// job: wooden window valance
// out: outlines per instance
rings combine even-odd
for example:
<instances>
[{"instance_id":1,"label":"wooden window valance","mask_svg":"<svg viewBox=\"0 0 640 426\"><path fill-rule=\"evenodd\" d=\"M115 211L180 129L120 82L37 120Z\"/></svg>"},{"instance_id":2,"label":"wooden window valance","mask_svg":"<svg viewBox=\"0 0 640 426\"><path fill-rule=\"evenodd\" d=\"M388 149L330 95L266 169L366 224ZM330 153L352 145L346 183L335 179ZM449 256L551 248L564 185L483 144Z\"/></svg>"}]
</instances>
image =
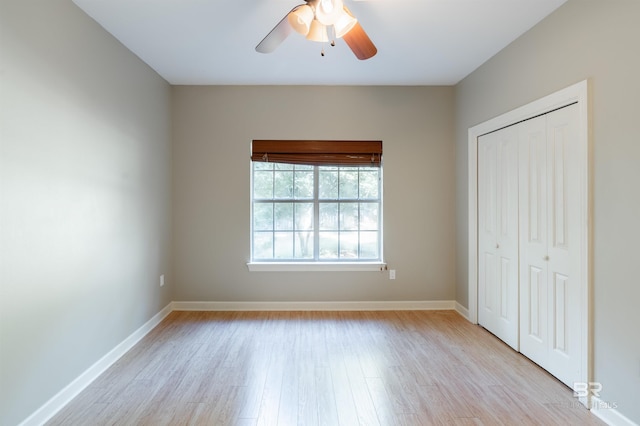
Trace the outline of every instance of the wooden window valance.
<instances>
[{"instance_id":1,"label":"wooden window valance","mask_svg":"<svg viewBox=\"0 0 640 426\"><path fill-rule=\"evenodd\" d=\"M252 145L251 160L255 162L266 162L296 164L319 165L375 166L379 167L382 161L382 141L339 141L333 140L329 141L303 140L253 140Z\"/></svg>"}]
</instances>

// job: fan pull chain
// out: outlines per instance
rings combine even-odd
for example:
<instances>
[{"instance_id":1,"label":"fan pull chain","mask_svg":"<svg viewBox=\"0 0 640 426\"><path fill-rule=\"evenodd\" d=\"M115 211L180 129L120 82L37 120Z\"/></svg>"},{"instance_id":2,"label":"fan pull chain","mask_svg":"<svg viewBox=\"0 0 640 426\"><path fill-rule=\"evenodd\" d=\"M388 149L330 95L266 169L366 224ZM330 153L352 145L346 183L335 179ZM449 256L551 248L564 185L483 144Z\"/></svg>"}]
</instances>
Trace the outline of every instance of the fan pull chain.
<instances>
[{"instance_id":1,"label":"fan pull chain","mask_svg":"<svg viewBox=\"0 0 640 426\"><path fill-rule=\"evenodd\" d=\"M330 45L331 47L335 47L336 43L335 42L335 28L332 26L330 26L328 30L328 32L331 37ZM324 57L325 55L324 46L324 42L321 51L321 56Z\"/></svg>"}]
</instances>

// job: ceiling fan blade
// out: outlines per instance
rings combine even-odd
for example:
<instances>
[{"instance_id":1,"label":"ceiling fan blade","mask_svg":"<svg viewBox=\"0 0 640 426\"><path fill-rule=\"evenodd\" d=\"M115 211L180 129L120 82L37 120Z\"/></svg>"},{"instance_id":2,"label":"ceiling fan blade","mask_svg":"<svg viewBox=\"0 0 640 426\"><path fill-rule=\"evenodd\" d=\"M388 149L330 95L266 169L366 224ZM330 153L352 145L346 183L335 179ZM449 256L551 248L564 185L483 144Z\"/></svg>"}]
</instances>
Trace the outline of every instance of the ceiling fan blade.
<instances>
[{"instance_id":1,"label":"ceiling fan blade","mask_svg":"<svg viewBox=\"0 0 640 426\"><path fill-rule=\"evenodd\" d=\"M256 51L262 53L271 53L286 39L291 32L292 28L287 19L289 14L286 14L282 20L273 28L255 48ZM297 6L292 9L290 13L297 9L297 8L301 6Z\"/></svg>"},{"instance_id":2,"label":"ceiling fan blade","mask_svg":"<svg viewBox=\"0 0 640 426\"><path fill-rule=\"evenodd\" d=\"M350 31L343 36L343 38L355 55L360 60L366 60L376 55L377 49L358 21Z\"/></svg>"}]
</instances>

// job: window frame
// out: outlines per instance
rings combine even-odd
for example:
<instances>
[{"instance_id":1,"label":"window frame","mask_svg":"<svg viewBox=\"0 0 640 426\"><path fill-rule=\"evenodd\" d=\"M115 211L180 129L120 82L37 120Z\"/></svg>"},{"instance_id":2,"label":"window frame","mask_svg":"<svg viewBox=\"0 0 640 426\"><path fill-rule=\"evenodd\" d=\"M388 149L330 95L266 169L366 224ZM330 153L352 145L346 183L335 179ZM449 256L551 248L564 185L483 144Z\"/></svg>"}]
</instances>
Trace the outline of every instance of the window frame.
<instances>
[{"instance_id":1,"label":"window frame","mask_svg":"<svg viewBox=\"0 0 640 426\"><path fill-rule=\"evenodd\" d=\"M250 254L247 266L250 271L382 271L386 269L384 258L383 208L384 204L383 198L384 190L383 168L381 164L377 167L379 175L378 196L374 202L379 205L378 214L378 227L377 231L379 259L366 259L362 260L352 259L293 259L253 260L254 250L254 161L249 161L250 175ZM370 200L350 199L319 199L319 169L325 165L313 164L314 188L313 199L295 200L279 200L275 198L273 200L309 203L313 203L314 215L314 225L312 231L314 235L314 257L319 256L318 247L318 237L320 232L318 210L320 204L330 202L342 203L357 202L370 202ZM354 165L344 164L338 167L359 167Z\"/></svg>"}]
</instances>

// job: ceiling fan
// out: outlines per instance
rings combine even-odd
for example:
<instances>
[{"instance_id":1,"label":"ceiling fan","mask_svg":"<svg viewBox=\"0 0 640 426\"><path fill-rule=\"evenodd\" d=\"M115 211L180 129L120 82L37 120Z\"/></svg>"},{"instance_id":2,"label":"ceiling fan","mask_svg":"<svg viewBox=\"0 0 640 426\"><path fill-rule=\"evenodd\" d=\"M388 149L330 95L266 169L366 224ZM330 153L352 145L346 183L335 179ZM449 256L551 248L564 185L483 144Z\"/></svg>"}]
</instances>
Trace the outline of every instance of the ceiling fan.
<instances>
[{"instance_id":1,"label":"ceiling fan","mask_svg":"<svg viewBox=\"0 0 640 426\"><path fill-rule=\"evenodd\" d=\"M294 7L267 35L255 48L258 53L271 53L284 41L293 30L305 36L308 40L320 42L330 42L334 45L334 38L343 38L346 43L358 59L363 60L369 59L377 53L377 49L351 11L343 4L343 0L305 0L306 3ZM324 56L324 50L320 53Z\"/></svg>"}]
</instances>

